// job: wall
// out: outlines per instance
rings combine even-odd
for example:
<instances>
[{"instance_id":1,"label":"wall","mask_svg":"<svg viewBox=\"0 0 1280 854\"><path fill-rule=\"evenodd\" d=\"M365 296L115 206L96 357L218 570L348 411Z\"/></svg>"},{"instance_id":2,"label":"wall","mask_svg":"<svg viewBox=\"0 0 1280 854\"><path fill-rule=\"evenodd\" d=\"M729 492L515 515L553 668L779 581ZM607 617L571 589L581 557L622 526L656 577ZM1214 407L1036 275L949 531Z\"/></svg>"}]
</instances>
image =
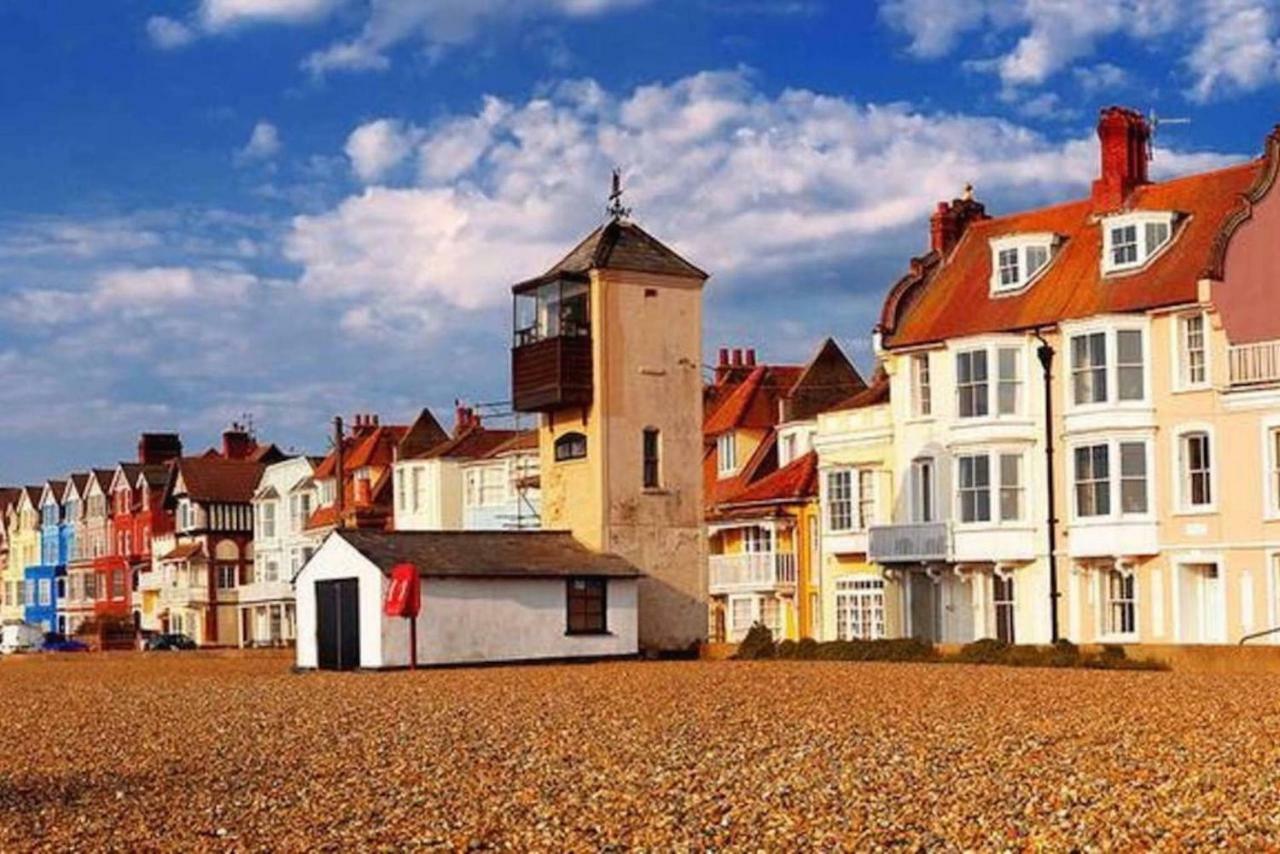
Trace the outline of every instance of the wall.
<instances>
[{"instance_id":1,"label":"wall","mask_svg":"<svg viewBox=\"0 0 1280 854\"><path fill-rule=\"evenodd\" d=\"M377 668L383 666L383 628L382 605L386 580L381 571L349 544L336 535L330 535L300 574L296 584L296 618L297 622L296 663L299 668L316 668L318 663L315 583L319 581L352 578L359 578L361 668Z\"/></svg>"},{"instance_id":2,"label":"wall","mask_svg":"<svg viewBox=\"0 0 1280 854\"><path fill-rule=\"evenodd\" d=\"M702 522L701 281L618 271L597 271L592 274L594 402L587 410L564 410L546 415L540 433L543 528L569 530L588 547L623 555L648 575L640 584L640 637L645 649L682 650L706 637L707 547ZM642 489L641 433L647 426L661 430L662 489ZM554 440L570 431L584 432L588 443L587 459L555 463Z\"/></svg>"},{"instance_id":3,"label":"wall","mask_svg":"<svg viewBox=\"0 0 1280 854\"><path fill-rule=\"evenodd\" d=\"M1238 344L1268 340L1280 339L1280 311L1258 311L1259 306L1274 306L1277 295L1276 271L1280 269L1280 241L1275 240L1280 231L1280 195L1273 187L1253 206L1251 218L1240 226L1231 239L1225 258L1224 281L1213 288L1213 301L1222 313L1232 343Z\"/></svg>"},{"instance_id":4,"label":"wall","mask_svg":"<svg viewBox=\"0 0 1280 854\"><path fill-rule=\"evenodd\" d=\"M637 618L637 583L635 579L609 579L607 590L607 635L566 636L566 579L473 579L428 577L423 579L423 610L418 619L418 655L420 664L446 664L630 655L638 653ZM391 667L408 666L409 633L406 620L386 619L382 625L383 665Z\"/></svg>"}]
</instances>

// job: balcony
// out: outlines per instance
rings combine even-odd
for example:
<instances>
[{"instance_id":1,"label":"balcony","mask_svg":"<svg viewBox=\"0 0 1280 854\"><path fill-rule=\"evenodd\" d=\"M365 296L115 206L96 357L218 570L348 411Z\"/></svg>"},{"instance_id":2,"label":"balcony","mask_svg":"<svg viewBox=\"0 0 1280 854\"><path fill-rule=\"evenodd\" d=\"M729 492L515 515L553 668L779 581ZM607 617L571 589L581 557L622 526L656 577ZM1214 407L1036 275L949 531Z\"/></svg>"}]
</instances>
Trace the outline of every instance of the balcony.
<instances>
[{"instance_id":1,"label":"balcony","mask_svg":"<svg viewBox=\"0 0 1280 854\"><path fill-rule=\"evenodd\" d=\"M267 581L263 580L240 586L238 590L238 601L242 604L265 602L274 602L294 599L294 592L292 584L286 580Z\"/></svg>"},{"instance_id":2,"label":"balcony","mask_svg":"<svg viewBox=\"0 0 1280 854\"><path fill-rule=\"evenodd\" d=\"M883 525L873 525L870 529L868 556L871 561L882 564L946 561L951 559L950 527L944 522Z\"/></svg>"},{"instance_id":3,"label":"balcony","mask_svg":"<svg viewBox=\"0 0 1280 854\"><path fill-rule=\"evenodd\" d=\"M523 412L542 412L570 406L587 406L591 404L593 393L592 339L585 334L570 337L560 336L521 343L520 336L512 350L512 391L515 410Z\"/></svg>"},{"instance_id":4,"label":"balcony","mask_svg":"<svg viewBox=\"0 0 1280 854\"><path fill-rule=\"evenodd\" d=\"M1261 386L1280 382L1280 339L1228 347L1229 383L1232 388Z\"/></svg>"},{"instance_id":5,"label":"balcony","mask_svg":"<svg viewBox=\"0 0 1280 854\"><path fill-rule=\"evenodd\" d=\"M796 556L789 553L750 552L728 555L711 555L710 560L710 590L711 594L745 591L770 590L786 587L794 587L797 579Z\"/></svg>"}]
</instances>

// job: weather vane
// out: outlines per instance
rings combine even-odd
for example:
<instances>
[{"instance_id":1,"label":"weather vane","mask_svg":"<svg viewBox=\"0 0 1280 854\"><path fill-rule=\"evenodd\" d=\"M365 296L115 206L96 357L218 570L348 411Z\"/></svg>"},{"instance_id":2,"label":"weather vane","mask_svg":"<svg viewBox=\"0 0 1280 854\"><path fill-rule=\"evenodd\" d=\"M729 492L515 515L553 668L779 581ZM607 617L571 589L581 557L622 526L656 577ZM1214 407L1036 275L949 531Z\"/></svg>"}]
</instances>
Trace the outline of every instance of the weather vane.
<instances>
[{"instance_id":1,"label":"weather vane","mask_svg":"<svg viewBox=\"0 0 1280 854\"><path fill-rule=\"evenodd\" d=\"M609 205L606 211L614 221L629 217L631 212L630 208L623 206L621 200L623 191L621 173L620 168L614 168L612 172L612 187L609 197Z\"/></svg>"}]
</instances>

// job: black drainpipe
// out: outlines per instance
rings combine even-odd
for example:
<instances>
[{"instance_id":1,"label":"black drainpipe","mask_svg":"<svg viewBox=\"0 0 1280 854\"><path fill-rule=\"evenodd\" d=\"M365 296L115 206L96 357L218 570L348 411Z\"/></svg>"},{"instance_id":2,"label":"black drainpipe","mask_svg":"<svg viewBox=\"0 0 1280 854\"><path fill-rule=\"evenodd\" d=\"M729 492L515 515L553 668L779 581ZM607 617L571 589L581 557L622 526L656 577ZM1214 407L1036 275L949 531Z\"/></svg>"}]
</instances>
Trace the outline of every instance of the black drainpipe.
<instances>
[{"instance_id":1,"label":"black drainpipe","mask_svg":"<svg viewBox=\"0 0 1280 854\"><path fill-rule=\"evenodd\" d=\"M1040 344L1037 350L1037 355L1043 370L1043 386L1045 419L1044 436L1046 459L1046 475L1048 546L1048 556L1050 592L1051 641L1056 644L1060 638L1058 616L1058 603L1059 597L1056 554L1056 527L1057 523L1054 481L1054 442L1053 438L1052 369L1055 352L1038 329L1033 332Z\"/></svg>"}]
</instances>

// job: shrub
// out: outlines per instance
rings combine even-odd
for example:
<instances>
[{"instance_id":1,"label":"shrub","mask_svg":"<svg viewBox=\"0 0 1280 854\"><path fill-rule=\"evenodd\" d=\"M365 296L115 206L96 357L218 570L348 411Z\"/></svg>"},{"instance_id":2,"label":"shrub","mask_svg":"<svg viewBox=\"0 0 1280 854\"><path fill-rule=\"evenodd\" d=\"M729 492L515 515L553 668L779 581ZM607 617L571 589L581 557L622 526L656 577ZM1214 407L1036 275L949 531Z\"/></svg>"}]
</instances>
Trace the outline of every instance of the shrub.
<instances>
[{"instance_id":1,"label":"shrub","mask_svg":"<svg viewBox=\"0 0 1280 854\"><path fill-rule=\"evenodd\" d=\"M755 622L739 645L734 657L740 660L752 660L771 659L775 657L777 652L770 629L760 622Z\"/></svg>"},{"instance_id":2,"label":"shrub","mask_svg":"<svg viewBox=\"0 0 1280 854\"><path fill-rule=\"evenodd\" d=\"M1004 663L1010 654L1011 645L993 638L983 638L962 647L960 651L954 655L954 659L960 662L982 664L993 664Z\"/></svg>"}]
</instances>

